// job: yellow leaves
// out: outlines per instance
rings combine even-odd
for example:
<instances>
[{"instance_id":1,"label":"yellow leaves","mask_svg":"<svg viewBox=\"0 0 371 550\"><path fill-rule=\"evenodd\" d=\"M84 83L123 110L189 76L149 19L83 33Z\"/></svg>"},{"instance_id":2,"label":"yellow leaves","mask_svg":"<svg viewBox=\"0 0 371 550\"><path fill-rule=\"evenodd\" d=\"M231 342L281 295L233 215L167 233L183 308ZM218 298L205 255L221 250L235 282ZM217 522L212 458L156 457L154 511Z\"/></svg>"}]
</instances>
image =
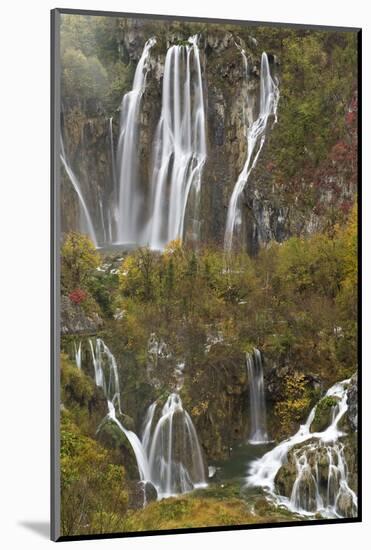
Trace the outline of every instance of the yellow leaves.
<instances>
[{"instance_id":1,"label":"yellow leaves","mask_svg":"<svg viewBox=\"0 0 371 550\"><path fill-rule=\"evenodd\" d=\"M71 421L68 414L63 413L61 423L61 520L63 535L78 534L97 531L91 528L98 520L97 514L104 512L105 523L117 514L121 516L127 511L127 492L125 488L125 468L112 463L109 451L105 449L95 440L82 434L78 427Z\"/></svg>"},{"instance_id":2,"label":"yellow leaves","mask_svg":"<svg viewBox=\"0 0 371 550\"><path fill-rule=\"evenodd\" d=\"M84 285L91 274L100 264L100 256L91 240L85 235L75 232L71 232L66 235L61 248L61 283L65 290L72 290L77 287Z\"/></svg>"},{"instance_id":3,"label":"yellow leaves","mask_svg":"<svg viewBox=\"0 0 371 550\"><path fill-rule=\"evenodd\" d=\"M292 432L293 424L302 421L306 415L310 406L310 399L304 374L297 371L292 372L294 373L285 376L284 387L282 392L285 397L285 399L278 402L275 406L275 413L280 422L282 431L286 435Z\"/></svg>"},{"instance_id":4,"label":"yellow leaves","mask_svg":"<svg viewBox=\"0 0 371 550\"><path fill-rule=\"evenodd\" d=\"M198 417L206 413L209 407L209 402L207 399L206 401L202 401L200 402L195 406L191 409L191 416L194 417Z\"/></svg>"},{"instance_id":5,"label":"yellow leaves","mask_svg":"<svg viewBox=\"0 0 371 550\"><path fill-rule=\"evenodd\" d=\"M167 244L165 248L164 253L165 256L169 256L175 254L181 255L183 254L182 243L181 239L176 239L172 241L171 241Z\"/></svg>"}]
</instances>

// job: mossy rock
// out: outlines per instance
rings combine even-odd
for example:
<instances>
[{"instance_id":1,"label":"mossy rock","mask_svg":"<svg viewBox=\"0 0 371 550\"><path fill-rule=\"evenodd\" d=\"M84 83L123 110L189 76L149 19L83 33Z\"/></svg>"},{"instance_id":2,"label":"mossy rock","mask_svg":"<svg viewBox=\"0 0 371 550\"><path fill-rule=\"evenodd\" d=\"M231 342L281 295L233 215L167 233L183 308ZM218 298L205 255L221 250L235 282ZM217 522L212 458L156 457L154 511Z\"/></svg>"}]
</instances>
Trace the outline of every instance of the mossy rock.
<instances>
[{"instance_id":1,"label":"mossy rock","mask_svg":"<svg viewBox=\"0 0 371 550\"><path fill-rule=\"evenodd\" d=\"M295 481L297 473L295 463L291 461L289 456L287 461L279 470L276 476L275 480L275 484L277 492L282 495L289 496L291 495L293 485Z\"/></svg>"},{"instance_id":2,"label":"mossy rock","mask_svg":"<svg viewBox=\"0 0 371 550\"><path fill-rule=\"evenodd\" d=\"M315 415L314 419L311 425L310 430L312 433L317 432L322 432L331 424L334 407L336 407L338 403L338 399L334 397L330 396L326 396L319 402L316 408Z\"/></svg>"},{"instance_id":3,"label":"mossy rock","mask_svg":"<svg viewBox=\"0 0 371 550\"><path fill-rule=\"evenodd\" d=\"M98 439L106 446L112 449L117 449L123 446L130 448L130 445L125 435L121 430L117 424L107 419L107 421L104 421L100 428L98 432ZM133 420L129 416L125 415L121 415L120 418L122 424L126 429L131 430L133 429Z\"/></svg>"}]
</instances>

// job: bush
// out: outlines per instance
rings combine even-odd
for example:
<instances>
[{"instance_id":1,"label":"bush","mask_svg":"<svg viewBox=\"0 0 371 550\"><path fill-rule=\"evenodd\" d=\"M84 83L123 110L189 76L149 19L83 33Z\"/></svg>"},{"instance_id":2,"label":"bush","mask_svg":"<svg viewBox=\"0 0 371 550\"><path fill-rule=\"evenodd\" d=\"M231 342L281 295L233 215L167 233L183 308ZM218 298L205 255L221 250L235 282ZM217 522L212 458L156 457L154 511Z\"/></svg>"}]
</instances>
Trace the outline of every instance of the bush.
<instances>
[{"instance_id":1,"label":"bush","mask_svg":"<svg viewBox=\"0 0 371 550\"><path fill-rule=\"evenodd\" d=\"M109 453L94 440L81 434L78 428L71 421L67 413L62 413L61 426L61 524L62 534L66 536L82 534L111 532L118 529L118 517L122 517L127 510L128 495L125 486L125 471L123 467L111 463Z\"/></svg>"},{"instance_id":2,"label":"bush","mask_svg":"<svg viewBox=\"0 0 371 550\"><path fill-rule=\"evenodd\" d=\"M69 293L69 299L75 304L79 304L84 301L85 301L87 297L87 293L83 290L79 288L76 289Z\"/></svg>"}]
</instances>

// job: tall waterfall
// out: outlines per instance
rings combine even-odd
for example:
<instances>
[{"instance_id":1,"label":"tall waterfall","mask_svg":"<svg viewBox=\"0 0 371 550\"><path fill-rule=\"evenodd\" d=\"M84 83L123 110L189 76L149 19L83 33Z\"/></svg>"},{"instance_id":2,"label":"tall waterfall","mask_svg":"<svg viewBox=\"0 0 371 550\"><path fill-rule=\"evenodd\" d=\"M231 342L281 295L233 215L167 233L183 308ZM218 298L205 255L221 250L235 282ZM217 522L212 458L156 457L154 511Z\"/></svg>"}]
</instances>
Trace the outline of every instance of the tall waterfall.
<instances>
[{"instance_id":1,"label":"tall waterfall","mask_svg":"<svg viewBox=\"0 0 371 550\"><path fill-rule=\"evenodd\" d=\"M143 204L143 198L138 187L139 155L138 156L140 117L140 106L149 66L148 62L150 49L156 42L155 38L151 38L145 44L142 54L136 68L132 90L124 95L121 108L120 131L117 150L119 187L118 206L117 239L119 243L134 243L141 244L143 238L141 227L143 220L141 216Z\"/></svg>"},{"instance_id":2,"label":"tall waterfall","mask_svg":"<svg viewBox=\"0 0 371 550\"><path fill-rule=\"evenodd\" d=\"M121 407L120 390L117 363L113 355L101 338L96 338L95 345L91 339L90 344L95 374L95 382L98 387L101 387L107 400L108 412L107 416L103 420L98 428L98 432L106 421L113 421L127 438L133 450L137 463L140 480L149 481L149 470L148 461L141 442L135 433L125 428L117 417L117 415L122 414Z\"/></svg>"},{"instance_id":3,"label":"tall waterfall","mask_svg":"<svg viewBox=\"0 0 371 550\"><path fill-rule=\"evenodd\" d=\"M236 229L241 223L241 212L240 197L247 183L251 173L256 164L265 141L267 125L270 116L274 116L274 122L277 122L277 109L279 97L279 91L277 85L271 76L267 54L264 51L261 58L260 77L260 107L259 116L247 127L247 157L243 168L234 187L230 200L228 208L227 219L224 240L224 247L227 252L231 251L233 243L233 236ZM246 82L248 78L248 65L245 52L241 49L245 71Z\"/></svg>"},{"instance_id":4,"label":"tall waterfall","mask_svg":"<svg viewBox=\"0 0 371 550\"><path fill-rule=\"evenodd\" d=\"M107 209L108 229L108 242L112 243L114 239L114 234L118 233L116 230L118 218L118 210L119 192L117 178L117 167L115 151L113 133L113 119L114 118L110 117L109 122L109 136L111 159L111 167L113 183L113 187L114 191L111 199L111 203Z\"/></svg>"},{"instance_id":5,"label":"tall waterfall","mask_svg":"<svg viewBox=\"0 0 371 550\"><path fill-rule=\"evenodd\" d=\"M347 386L351 380L346 380L332 386L325 394L338 400L330 425L322 432L310 432L311 426L315 416L316 405L311 411L305 424L301 426L295 435L282 442L262 457L251 464L247 479L248 485L266 488L276 499L279 503L284 505L292 511L304 514L312 514L318 512L325 516L331 517L356 516L357 504L357 496L348 484L348 469L343 450L343 445L340 440L344 434L338 426L348 408L347 399ZM286 461L288 452L296 446L301 445L308 441L307 445L301 446L294 450L294 459L297 471L290 497L285 497L276 493L275 481L277 474ZM326 474L322 480L319 473L319 464L327 466ZM348 512L344 513L343 501L347 501Z\"/></svg>"},{"instance_id":6,"label":"tall waterfall","mask_svg":"<svg viewBox=\"0 0 371 550\"><path fill-rule=\"evenodd\" d=\"M264 378L261 354L258 349L254 349L253 352L246 355L246 363L249 385L250 415L250 431L249 442L252 444L257 444L266 443L268 439L266 421L266 406L265 401Z\"/></svg>"},{"instance_id":7,"label":"tall waterfall","mask_svg":"<svg viewBox=\"0 0 371 550\"><path fill-rule=\"evenodd\" d=\"M160 499L182 493L188 492L198 487L206 487L205 469L200 446L195 428L189 415L183 408L180 396L173 392L168 398L156 425L152 428L154 419L155 405L151 405L148 411L142 438L142 444L147 449L150 473L150 479L157 489Z\"/></svg>"},{"instance_id":8,"label":"tall waterfall","mask_svg":"<svg viewBox=\"0 0 371 550\"><path fill-rule=\"evenodd\" d=\"M192 219L193 227L197 227L198 206L200 194L202 169L206 159L205 115L200 56L196 37L191 37L188 45L175 45L169 48L166 56L163 81L161 114L154 141L154 152L153 171L151 180L152 198L152 210L148 230L148 243L152 249L161 249L171 240L182 239L184 235L186 211ZM192 211L187 207L192 196Z\"/></svg>"},{"instance_id":9,"label":"tall waterfall","mask_svg":"<svg viewBox=\"0 0 371 550\"><path fill-rule=\"evenodd\" d=\"M81 189L80 184L76 176L68 162L65 151L62 136L60 136L60 157L61 161L77 195L79 200L80 210L82 214L81 218L81 226L80 228L82 232L87 234L93 242L96 247L97 245L97 240L96 235L89 211L83 196Z\"/></svg>"}]
</instances>

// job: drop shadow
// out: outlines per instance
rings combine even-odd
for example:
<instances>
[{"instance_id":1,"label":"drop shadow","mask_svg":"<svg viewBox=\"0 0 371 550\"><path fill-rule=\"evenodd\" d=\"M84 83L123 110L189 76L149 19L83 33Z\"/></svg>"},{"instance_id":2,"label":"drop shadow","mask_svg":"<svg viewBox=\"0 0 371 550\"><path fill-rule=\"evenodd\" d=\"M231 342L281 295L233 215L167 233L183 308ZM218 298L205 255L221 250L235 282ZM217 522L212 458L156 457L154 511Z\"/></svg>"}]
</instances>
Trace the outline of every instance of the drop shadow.
<instances>
[{"instance_id":1,"label":"drop shadow","mask_svg":"<svg viewBox=\"0 0 371 550\"><path fill-rule=\"evenodd\" d=\"M45 538L49 539L50 537L50 523L46 521L22 521L18 522L18 524L23 527L30 530L39 535L43 538Z\"/></svg>"}]
</instances>

